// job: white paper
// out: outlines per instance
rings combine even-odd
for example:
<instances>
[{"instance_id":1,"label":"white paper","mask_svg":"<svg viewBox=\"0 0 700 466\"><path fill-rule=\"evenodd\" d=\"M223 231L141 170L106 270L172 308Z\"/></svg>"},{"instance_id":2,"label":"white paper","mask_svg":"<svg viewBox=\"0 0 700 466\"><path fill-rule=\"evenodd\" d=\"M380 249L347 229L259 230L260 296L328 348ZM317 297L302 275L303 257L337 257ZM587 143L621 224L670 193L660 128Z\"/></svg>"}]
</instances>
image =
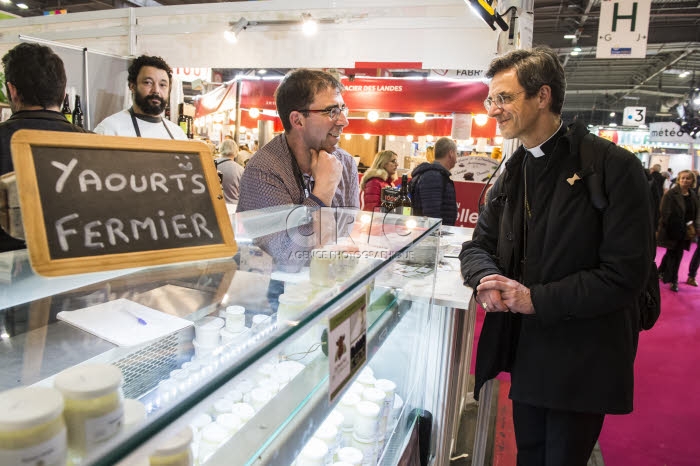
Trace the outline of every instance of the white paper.
<instances>
[{"instance_id":1,"label":"white paper","mask_svg":"<svg viewBox=\"0 0 700 466\"><path fill-rule=\"evenodd\" d=\"M119 346L136 346L160 338L191 325L190 321L161 312L126 299L119 299L73 311L63 311L57 314L57 318ZM144 319L146 325L139 324L138 318Z\"/></svg>"}]
</instances>

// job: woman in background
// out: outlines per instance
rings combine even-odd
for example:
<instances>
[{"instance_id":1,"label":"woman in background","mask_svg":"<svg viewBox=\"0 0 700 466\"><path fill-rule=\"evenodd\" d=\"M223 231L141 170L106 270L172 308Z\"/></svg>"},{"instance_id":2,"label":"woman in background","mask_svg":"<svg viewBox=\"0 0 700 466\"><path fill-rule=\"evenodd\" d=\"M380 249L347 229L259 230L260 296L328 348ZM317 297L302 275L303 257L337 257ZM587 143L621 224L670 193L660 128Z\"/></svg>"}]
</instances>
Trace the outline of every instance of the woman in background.
<instances>
[{"instance_id":1,"label":"woman in background","mask_svg":"<svg viewBox=\"0 0 700 466\"><path fill-rule=\"evenodd\" d=\"M377 211L381 204L381 192L383 188L391 186L396 178L396 173L398 166L398 157L396 153L390 150L385 150L377 153L370 168L366 170L360 184L362 210L369 211Z\"/></svg>"},{"instance_id":2,"label":"woman in background","mask_svg":"<svg viewBox=\"0 0 700 466\"><path fill-rule=\"evenodd\" d=\"M695 183L695 175L689 170L683 170L678 175L675 185L664 194L661 203L659 224L657 234L658 245L667 249L659 269L660 277L664 283L671 283L671 291L678 292L678 273L684 250L689 250L691 242L696 235L696 228L700 227L696 224L698 209L698 197L692 188Z\"/></svg>"}]
</instances>

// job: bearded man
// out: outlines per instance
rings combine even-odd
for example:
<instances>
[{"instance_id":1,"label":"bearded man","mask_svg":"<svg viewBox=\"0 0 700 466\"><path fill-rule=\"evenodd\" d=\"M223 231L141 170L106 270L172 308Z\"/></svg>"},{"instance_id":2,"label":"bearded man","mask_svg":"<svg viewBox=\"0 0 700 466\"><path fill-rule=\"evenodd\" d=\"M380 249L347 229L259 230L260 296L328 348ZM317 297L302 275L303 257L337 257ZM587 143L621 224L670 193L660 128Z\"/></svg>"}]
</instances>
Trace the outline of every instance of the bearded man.
<instances>
[{"instance_id":1,"label":"bearded man","mask_svg":"<svg viewBox=\"0 0 700 466\"><path fill-rule=\"evenodd\" d=\"M95 133L107 135L143 137L165 139L187 139L186 135L180 127L162 116L169 98L172 79L172 70L169 66L161 57L142 55L133 60L128 69L128 85L131 92L133 103L131 107L105 118L94 130Z\"/></svg>"}]
</instances>

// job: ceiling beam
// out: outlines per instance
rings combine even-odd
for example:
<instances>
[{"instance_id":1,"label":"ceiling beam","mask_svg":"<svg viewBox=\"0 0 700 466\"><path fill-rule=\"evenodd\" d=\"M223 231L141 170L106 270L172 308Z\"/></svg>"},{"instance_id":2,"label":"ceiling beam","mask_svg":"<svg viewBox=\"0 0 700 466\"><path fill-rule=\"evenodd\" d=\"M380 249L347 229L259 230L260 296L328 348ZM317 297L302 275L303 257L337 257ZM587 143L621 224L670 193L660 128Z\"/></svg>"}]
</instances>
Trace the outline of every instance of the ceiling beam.
<instances>
[{"instance_id":1,"label":"ceiling beam","mask_svg":"<svg viewBox=\"0 0 700 466\"><path fill-rule=\"evenodd\" d=\"M143 7L151 7L164 6L160 2L153 0L114 0L115 8L119 8L132 6Z\"/></svg>"}]
</instances>

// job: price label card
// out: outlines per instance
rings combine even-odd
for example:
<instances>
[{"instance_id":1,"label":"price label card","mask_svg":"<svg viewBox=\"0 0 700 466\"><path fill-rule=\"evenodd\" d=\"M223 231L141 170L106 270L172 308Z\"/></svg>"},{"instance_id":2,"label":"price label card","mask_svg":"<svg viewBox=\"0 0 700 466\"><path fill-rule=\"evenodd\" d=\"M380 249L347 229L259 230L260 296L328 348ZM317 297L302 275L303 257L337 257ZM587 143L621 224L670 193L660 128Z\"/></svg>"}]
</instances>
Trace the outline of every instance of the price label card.
<instances>
[{"instance_id":1,"label":"price label card","mask_svg":"<svg viewBox=\"0 0 700 466\"><path fill-rule=\"evenodd\" d=\"M367 329L367 315L366 311L368 298L367 291L355 300L350 305L329 317L328 346L329 370L329 396L332 403L355 373L365 364L367 357L367 343L366 339Z\"/></svg>"}]
</instances>

